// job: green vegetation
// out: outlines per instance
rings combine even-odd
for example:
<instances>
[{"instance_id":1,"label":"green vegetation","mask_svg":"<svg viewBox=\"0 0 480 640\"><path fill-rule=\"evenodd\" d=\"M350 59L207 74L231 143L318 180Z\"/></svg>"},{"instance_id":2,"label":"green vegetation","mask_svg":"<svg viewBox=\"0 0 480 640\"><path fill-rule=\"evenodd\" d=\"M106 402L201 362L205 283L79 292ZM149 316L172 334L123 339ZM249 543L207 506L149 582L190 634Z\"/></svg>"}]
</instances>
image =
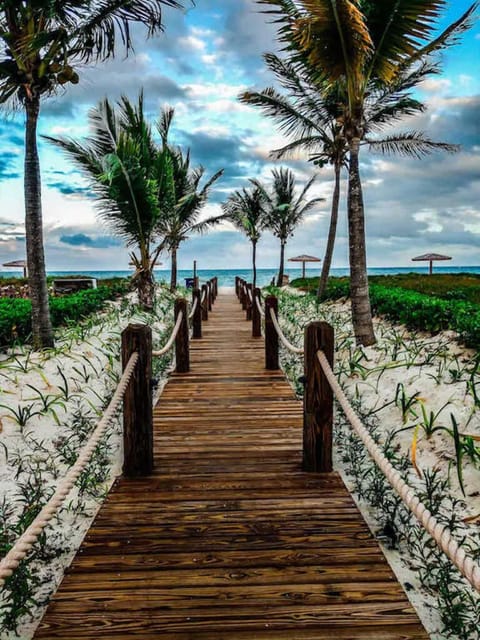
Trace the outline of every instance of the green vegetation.
<instances>
[{"instance_id":1,"label":"green vegetation","mask_svg":"<svg viewBox=\"0 0 480 640\"><path fill-rule=\"evenodd\" d=\"M480 277L471 274L426 276L415 274L406 274L398 276L375 276L369 278L371 304L375 314L384 316L390 320L401 323L409 328L435 332L448 329L458 332L460 339L468 346L480 349ZM330 278L325 298L334 299L349 296L350 287L348 278ZM319 278L293 280L292 285L315 293Z\"/></svg>"},{"instance_id":2,"label":"green vegetation","mask_svg":"<svg viewBox=\"0 0 480 640\"><path fill-rule=\"evenodd\" d=\"M57 327L69 321L78 321L87 315L103 308L105 301L125 293L128 289L128 285L124 279L111 280L109 285L103 284L96 289L85 290L65 296L50 298L50 310L53 326ZM20 299L0 298L0 347L9 346L16 342L22 343L29 340L32 332L31 317L31 301L26 299Z\"/></svg>"}]
</instances>

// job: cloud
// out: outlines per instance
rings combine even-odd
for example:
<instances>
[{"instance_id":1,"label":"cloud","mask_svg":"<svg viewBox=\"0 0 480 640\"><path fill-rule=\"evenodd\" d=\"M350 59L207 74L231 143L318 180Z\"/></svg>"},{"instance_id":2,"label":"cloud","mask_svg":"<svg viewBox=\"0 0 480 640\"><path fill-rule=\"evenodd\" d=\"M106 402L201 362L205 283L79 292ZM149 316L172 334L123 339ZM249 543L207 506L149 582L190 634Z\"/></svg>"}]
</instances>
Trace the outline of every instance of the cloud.
<instances>
[{"instance_id":1,"label":"cloud","mask_svg":"<svg viewBox=\"0 0 480 640\"><path fill-rule=\"evenodd\" d=\"M18 178L20 174L14 167L19 156L15 152L4 151L0 157L0 180L6 180L11 179Z\"/></svg>"},{"instance_id":2,"label":"cloud","mask_svg":"<svg viewBox=\"0 0 480 640\"><path fill-rule=\"evenodd\" d=\"M94 199L91 189L87 186L77 185L71 182L61 181L56 181L50 180L45 184L52 189L56 190L62 194L66 196L81 197Z\"/></svg>"},{"instance_id":3,"label":"cloud","mask_svg":"<svg viewBox=\"0 0 480 640\"><path fill-rule=\"evenodd\" d=\"M61 235L59 239L62 243L69 245L78 247L83 246L83 247L100 248L120 247L122 243L116 238L109 236L102 236L92 237L82 233L78 233L73 235Z\"/></svg>"}]
</instances>

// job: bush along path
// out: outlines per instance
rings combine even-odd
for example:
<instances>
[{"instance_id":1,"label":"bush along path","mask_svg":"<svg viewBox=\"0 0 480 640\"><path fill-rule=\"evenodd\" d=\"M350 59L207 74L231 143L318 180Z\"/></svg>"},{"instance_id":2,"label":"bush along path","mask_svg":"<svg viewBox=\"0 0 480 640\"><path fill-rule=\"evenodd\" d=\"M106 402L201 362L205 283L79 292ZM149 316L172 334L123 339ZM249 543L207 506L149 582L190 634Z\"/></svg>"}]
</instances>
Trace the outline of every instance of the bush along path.
<instances>
[{"instance_id":1,"label":"bush along path","mask_svg":"<svg viewBox=\"0 0 480 640\"><path fill-rule=\"evenodd\" d=\"M74 463L80 449L92 431L110 400L120 375L120 333L129 322L147 323L153 328L155 349L166 340L172 327L174 297L164 288L157 287L154 312L147 314L130 301L131 295L110 303L105 311L93 313L84 321L76 321L57 331L55 349L36 353L27 346L17 346L0 360L0 556L4 555L31 522L51 495L59 480ZM29 638L47 600L61 578L109 486L120 469L119 463L120 428L118 424L108 430L85 471L81 475L68 502L40 537L32 552L8 581L0 596L0 637L4 640L18 637ZM169 363L168 358L155 359L154 377L158 380L165 376ZM94 296L76 295L58 301L102 299L102 291Z\"/></svg>"},{"instance_id":2,"label":"bush along path","mask_svg":"<svg viewBox=\"0 0 480 640\"><path fill-rule=\"evenodd\" d=\"M433 336L383 320L375 320L378 343L372 347L357 347L351 329L348 302L327 302L319 304L313 296L300 296L278 291L281 326L291 342L301 344L304 325L313 320L325 320L334 326L336 337L335 371L337 378L359 415L394 466L401 471L406 481L416 487L419 496L437 518L448 526L457 540L476 558L480 553L480 493L480 358L478 353L457 345L450 331ZM456 638L466 640L477 637L480 614L480 599L436 546L405 510L352 431L343 415L338 409L335 422L336 465L360 501L367 503L375 532L386 544L387 554L395 559L412 598L422 614L422 620L434 639ZM304 390L298 380L303 373L299 359L282 351L281 364L300 396ZM438 609L438 617L432 618L428 603Z\"/></svg>"},{"instance_id":3,"label":"bush along path","mask_svg":"<svg viewBox=\"0 0 480 640\"><path fill-rule=\"evenodd\" d=\"M50 314L53 327L58 327L69 322L78 322L90 314L101 310L105 306L105 302L127 293L130 288L126 280L120 282L63 296L50 298ZM15 344L21 344L29 341L32 329L31 320L31 300L19 298L0 298L0 349L4 349Z\"/></svg>"},{"instance_id":4,"label":"bush along path","mask_svg":"<svg viewBox=\"0 0 480 640\"><path fill-rule=\"evenodd\" d=\"M458 337L466 346L480 349L480 304L463 300L439 297L396 286L386 286L370 283L370 298L373 312L376 316L381 315L394 322L399 322L410 329L434 332L449 329L458 333ZM344 278L332 278L329 282L324 299L335 300L349 296L349 280ZM309 282L300 280L293 283L302 286L310 286Z\"/></svg>"}]
</instances>

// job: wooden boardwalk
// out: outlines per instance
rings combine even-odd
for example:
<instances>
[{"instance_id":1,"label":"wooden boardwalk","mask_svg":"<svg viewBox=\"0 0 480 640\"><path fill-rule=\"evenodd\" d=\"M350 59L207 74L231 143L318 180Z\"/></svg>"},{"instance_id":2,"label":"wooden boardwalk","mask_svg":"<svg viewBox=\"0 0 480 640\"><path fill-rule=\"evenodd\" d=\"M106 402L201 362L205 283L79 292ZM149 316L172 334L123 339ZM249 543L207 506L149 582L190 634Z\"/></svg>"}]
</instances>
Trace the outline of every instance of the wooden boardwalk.
<instances>
[{"instance_id":1,"label":"wooden boardwalk","mask_svg":"<svg viewBox=\"0 0 480 640\"><path fill-rule=\"evenodd\" d=\"M143 480L118 480L101 510L37 631L36 638L143 640L319 640L330 639L399 640L428 638L337 473L314 475L301 472L302 408L281 372L268 372L263 369L263 340L250 338L251 331L234 296L219 296L201 341L192 342L192 373L172 376L155 411L155 474Z\"/></svg>"}]
</instances>

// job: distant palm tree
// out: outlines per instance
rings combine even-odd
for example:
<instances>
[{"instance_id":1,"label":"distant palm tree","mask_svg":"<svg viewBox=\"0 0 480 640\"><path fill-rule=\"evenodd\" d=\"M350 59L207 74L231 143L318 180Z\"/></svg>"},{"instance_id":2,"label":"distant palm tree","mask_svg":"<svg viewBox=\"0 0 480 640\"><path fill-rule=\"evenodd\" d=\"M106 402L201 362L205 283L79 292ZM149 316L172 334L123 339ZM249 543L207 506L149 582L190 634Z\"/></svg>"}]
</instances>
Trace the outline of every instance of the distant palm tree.
<instances>
[{"instance_id":1,"label":"distant palm tree","mask_svg":"<svg viewBox=\"0 0 480 640\"><path fill-rule=\"evenodd\" d=\"M344 84L340 81L333 84L319 81L316 70L305 60L283 59L268 52L264 57L266 64L286 91L286 96L270 86L260 92L246 91L239 96L241 101L261 108L264 113L277 121L282 132L294 139L283 147L272 151L270 155L277 159L290 157L299 150L307 151L309 160L321 168L328 164L334 167L334 185L329 228L324 258L317 293L319 300L324 297L333 256L338 218L341 172L344 167L348 168L348 146L343 131L343 115L346 98ZM364 142L371 150L420 157L436 150L454 151L456 146L432 141L423 134L415 131L390 135L382 139L373 138L372 134L378 134L381 129L404 116L408 116L424 110L424 104L404 93L436 69L433 64L424 63L400 75L398 82L380 89L377 84L371 84L365 103L365 135Z\"/></svg>"},{"instance_id":2,"label":"distant palm tree","mask_svg":"<svg viewBox=\"0 0 480 640\"><path fill-rule=\"evenodd\" d=\"M293 236L295 230L302 221L307 213L319 202L325 199L319 197L307 200L306 195L315 181L315 175L309 180L299 194L296 193L296 179L292 170L283 168L272 170L273 180L269 189L265 190L260 183L253 181L263 192L265 197L265 227L270 230L280 241L280 262L277 282L277 286L281 286L283 282L285 248L289 237Z\"/></svg>"},{"instance_id":3,"label":"distant palm tree","mask_svg":"<svg viewBox=\"0 0 480 640\"><path fill-rule=\"evenodd\" d=\"M261 236L262 231L266 228L266 208L265 190L257 184L248 189L244 188L233 192L222 206L224 214L222 218L228 220L233 223L235 227L245 234L250 241L252 246L253 289L256 285L256 254L257 244Z\"/></svg>"},{"instance_id":4,"label":"distant palm tree","mask_svg":"<svg viewBox=\"0 0 480 640\"><path fill-rule=\"evenodd\" d=\"M164 149L168 149L172 162L172 173L174 188L174 204L165 215L160 216L157 227L157 231L163 238L161 248L166 248L171 254L171 279L170 286L172 291L177 287L177 254L179 246L192 233L202 233L210 227L221 222L222 216L211 217L199 222L200 214L208 199L212 186L223 173L223 169L218 171L200 188L201 181L204 175L204 168L200 166L195 168L190 168L190 153L189 149L185 155L179 147L170 146L167 141L170 127L174 113L174 109L168 109L164 113L158 127L163 143Z\"/></svg>"},{"instance_id":5,"label":"distant palm tree","mask_svg":"<svg viewBox=\"0 0 480 640\"><path fill-rule=\"evenodd\" d=\"M163 6L182 8L182 3L175 0L115 0L109 3L102 0L67 0L60 2L51 0L0 1L0 103L17 102L23 107L26 116L24 189L25 193L25 222L27 257L32 313L33 343L36 348L53 346L53 333L49 313L43 241L40 168L37 147L37 125L42 98L52 95L61 87L79 82L79 74L74 68L113 57L118 39L124 44L127 55L132 49L130 30L132 23L146 24L150 36L163 29L161 18Z\"/></svg>"},{"instance_id":6,"label":"distant palm tree","mask_svg":"<svg viewBox=\"0 0 480 640\"><path fill-rule=\"evenodd\" d=\"M344 84L346 97L342 125L349 152L348 213L350 257L350 283L354 332L358 343L369 345L375 342L371 312L367 274L364 209L359 163L360 146L365 137L365 104L372 83L378 84L379 90L392 85L398 86L398 79L405 71L425 61L428 56L447 47L455 41L460 33L469 27L471 17L476 7L476 2L457 20L437 35L438 19L445 4L444 0L420 0L414 3L392 0L355 2L347 0L257 0L273 8L267 10L279 25L279 38L289 47L292 43L298 59L307 60L310 66L316 69L318 80L332 84L340 81Z\"/></svg>"},{"instance_id":7,"label":"distant palm tree","mask_svg":"<svg viewBox=\"0 0 480 640\"><path fill-rule=\"evenodd\" d=\"M43 136L66 152L90 180L90 186L97 199L96 206L100 217L110 228L113 233L125 240L127 246L133 248L129 258L136 269L133 280L138 292L140 304L147 310L152 308L154 288L153 269L159 257L161 235L158 227L161 216L171 215L175 205L174 163L167 145L160 148L154 142L151 129L145 120L142 93L136 106L132 105L126 97L121 98L117 112L107 99L89 112L91 135L85 142L78 142L72 139Z\"/></svg>"}]
</instances>

